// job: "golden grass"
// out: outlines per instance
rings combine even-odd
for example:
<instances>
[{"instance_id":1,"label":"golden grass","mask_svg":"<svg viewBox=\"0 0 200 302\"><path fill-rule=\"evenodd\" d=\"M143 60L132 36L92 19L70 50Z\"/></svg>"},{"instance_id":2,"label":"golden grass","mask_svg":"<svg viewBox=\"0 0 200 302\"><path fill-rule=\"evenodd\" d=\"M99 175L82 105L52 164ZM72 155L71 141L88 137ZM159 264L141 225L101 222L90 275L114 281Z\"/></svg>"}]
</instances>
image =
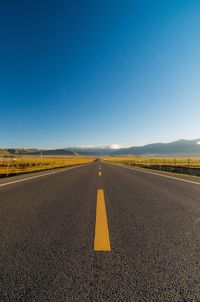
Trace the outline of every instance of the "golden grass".
<instances>
[{"instance_id":1,"label":"golden grass","mask_svg":"<svg viewBox=\"0 0 200 302\"><path fill-rule=\"evenodd\" d=\"M60 157L36 156L20 156L13 158L9 158L1 157L0 160L0 175L6 175L33 172L52 169L76 165L89 163L95 160L95 158L93 157L66 156Z\"/></svg>"},{"instance_id":2,"label":"golden grass","mask_svg":"<svg viewBox=\"0 0 200 302\"><path fill-rule=\"evenodd\" d=\"M103 157L103 160L108 161L113 163L124 164L142 166L151 166L155 165L164 166L176 166L185 167L196 168L200 168L200 157L193 157L189 158L185 157L154 157L126 156L127 157L121 156L123 157Z\"/></svg>"}]
</instances>

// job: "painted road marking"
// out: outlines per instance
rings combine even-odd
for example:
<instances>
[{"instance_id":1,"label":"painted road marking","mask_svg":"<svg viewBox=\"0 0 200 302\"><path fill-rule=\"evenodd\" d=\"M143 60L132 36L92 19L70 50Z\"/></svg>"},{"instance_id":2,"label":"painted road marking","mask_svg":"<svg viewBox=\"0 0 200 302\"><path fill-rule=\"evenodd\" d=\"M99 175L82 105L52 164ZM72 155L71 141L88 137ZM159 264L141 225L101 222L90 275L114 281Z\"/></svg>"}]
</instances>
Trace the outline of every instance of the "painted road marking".
<instances>
[{"instance_id":1,"label":"painted road marking","mask_svg":"<svg viewBox=\"0 0 200 302\"><path fill-rule=\"evenodd\" d=\"M180 181L189 183L193 184L200 185L200 182L197 182L193 181L180 178L167 175L161 174L155 172L145 171L147 170L142 170L138 168L132 168L120 165L121 166L117 166L120 167L134 171L140 172L148 174L150 174L158 176L172 179ZM116 166L118 165L112 164Z\"/></svg>"},{"instance_id":2,"label":"painted road marking","mask_svg":"<svg viewBox=\"0 0 200 302\"><path fill-rule=\"evenodd\" d=\"M99 176L102 176L102 174L100 170L99 172Z\"/></svg>"},{"instance_id":3,"label":"painted road marking","mask_svg":"<svg viewBox=\"0 0 200 302\"><path fill-rule=\"evenodd\" d=\"M101 189L99 189L97 193L97 198L96 217L95 233L94 244L94 251L111 251L110 243L108 226L107 219L105 203L104 196L104 191Z\"/></svg>"},{"instance_id":4,"label":"painted road marking","mask_svg":"<svg viewBox=\"0 0 200 302\"><path fill-rule=\"evenodd\" d=\"M38 178L52 174L54 174L70 170L78 168L85 166L87 165L80 165L78 166L68 167L64 169L51 172L44 173L36 176L33 176L22 179L17 180L6 183L0 184L0 187L5 186L7 186L15 183L27 181L31 179Z\"/></svg>"}]
</instances>

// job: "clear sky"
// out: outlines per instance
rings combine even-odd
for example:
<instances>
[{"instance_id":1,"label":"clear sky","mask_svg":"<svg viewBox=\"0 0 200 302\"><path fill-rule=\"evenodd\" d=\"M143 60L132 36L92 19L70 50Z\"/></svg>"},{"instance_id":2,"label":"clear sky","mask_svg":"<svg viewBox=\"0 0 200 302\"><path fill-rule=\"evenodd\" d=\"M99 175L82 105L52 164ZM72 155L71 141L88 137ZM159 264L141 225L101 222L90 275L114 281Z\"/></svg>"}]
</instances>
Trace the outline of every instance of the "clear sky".
<instances>
[{"instance_id":1,"label":"clear sky","mask_svg":"<svg viewBox=\"0 0 200 302\"><path fill-rule=\"evenodd\" d=\"M61 147L91 144L100 144L140 145L152 142L166 142L181 138L187 139L200 137L200 0L194 0L89 0L70 1L64 0L39 0L9 1L3 0L0 4L0 147Z\"/></svg>"}]
</instances>

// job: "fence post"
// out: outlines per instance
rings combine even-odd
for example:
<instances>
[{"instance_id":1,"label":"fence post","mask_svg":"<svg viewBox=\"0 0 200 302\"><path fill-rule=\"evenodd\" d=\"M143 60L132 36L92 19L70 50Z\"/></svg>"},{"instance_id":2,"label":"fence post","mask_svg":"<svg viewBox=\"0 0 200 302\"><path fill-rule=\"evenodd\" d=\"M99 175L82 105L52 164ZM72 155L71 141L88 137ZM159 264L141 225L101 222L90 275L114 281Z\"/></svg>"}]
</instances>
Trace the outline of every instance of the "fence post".
<instances>
[{"instance_id":1,"label":"fence post","mask_svg":"<svg viewBox=\"0 0 200 302\"><path fill-rule=\"evenodd\" d=\"M190 158L188 158L188 168L190 168Z\"/></svg>"},{"instance_id":2,"label":"fence post","mask_svg":"<svg viewBox=\"0 0 200 302\"><path fill-rule=\"evenodd\" d=\"M7 163L7 176L9 176L9 163Z\"/></svg>"},{"instance_id":3,"label":"fence post","mask_svg":"<svg viewBox=\"0 0 200 302\"><path fill-rule=\"evenodd\" d=\"M176 165L176 158L174 158L174 168Z\"/></svg>"}]
</instances>

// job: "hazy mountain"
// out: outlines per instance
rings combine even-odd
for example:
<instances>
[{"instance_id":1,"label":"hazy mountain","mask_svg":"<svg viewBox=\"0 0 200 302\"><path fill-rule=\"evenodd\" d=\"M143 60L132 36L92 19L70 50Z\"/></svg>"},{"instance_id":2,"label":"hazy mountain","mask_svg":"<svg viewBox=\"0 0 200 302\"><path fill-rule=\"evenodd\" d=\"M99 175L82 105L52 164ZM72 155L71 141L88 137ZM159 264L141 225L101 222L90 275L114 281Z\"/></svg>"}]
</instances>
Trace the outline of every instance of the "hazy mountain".
<instances>
[{"instance_id":1,"label":"hazy mountain","mask_svg":"<svg viewBox=\"0 0 200 302\"><path fill-rule=\"evenodd\" d=\"M167 143L158 143L150 144L138 147L139 146L134 146L129 148L121 149L114 152L114 155L138 155L159 156L200 156L200 139L190 140L185 140L181 139L183 140L178 140L173 142Z\"/></svg>"},{"instance_id":2,"label":"hazy mountain","mask_svg":"<svg viewBox=\"0 0 200 302\"><path fill-rule=\"evenodd\" d=\"M75 155L75 153L71 151L68 151L64 149L51 149L47 150L41 149L23 149L13 148L10 148L6 149L0 149L4 151L4 155L39 155L50 155L54 156L61 155L59 156L66 155Z\"/></svg>"},{"instance_id":3,"label":"hazy mountain","mask_svg":"<svg viewBox=\"0 0 200 302\"><path fill-rule=\"evenodd\" d=\"M31 155L40 155L42 151L42 155L50 155L48 156L53 155L51 156L55 155L59 155L61 156L68 155L75 155L75 153L70 151L68 151L64 149L51 149L53 150L49 149L51 150L37 150L37 151L32 153Z\"/></svg>"},{"instance_id":4,"label":"hazy mountain","mask_svg":"<svg viewBox=\"0 0 200 302\"><path fill-rule=\"evenodd\" d=\"M40 155L42 151L42 155L67 155L100 156L112 155L116 156L121 155L131 155L162 156L200 156L200 139L189 140L185 140L181 139L183 140L178 140L173 142L167 143L158 143L150 144L142 146L135 146L127 148L123 148L116 150L113 145L109 146L98 147L92 146L76 147L61 149L51 149L47 150L37 149L19 149L15 148L5 149L4 148L0 149L0 155Z\"/></svg>"},{"instance_id":5,"label":"hazy mountain","mask_svg":"<svg viewBox=\"0 0 200 302\"><path fill-rule=\"evenodd\" d=\"M89 147L85 146L86 147L76 147L66 148L66 150L74 152L81 155L94 155L99 156L108 155L112 155L116 150L111 147L113 146L105 146L99 147L91 146L93 147L87 146Z\"/></svg>"},{"instance_id":6,"label":"hazy mountain","mask_svg":"<svg viewBox=\"0 0 200 302\"><path fill-rule=\"evenodd\" d=\"M0 156L5 156L9 155L9 152L6 151L8 150L1 148L0 149Z\"/></svg>"}]
</instances>

